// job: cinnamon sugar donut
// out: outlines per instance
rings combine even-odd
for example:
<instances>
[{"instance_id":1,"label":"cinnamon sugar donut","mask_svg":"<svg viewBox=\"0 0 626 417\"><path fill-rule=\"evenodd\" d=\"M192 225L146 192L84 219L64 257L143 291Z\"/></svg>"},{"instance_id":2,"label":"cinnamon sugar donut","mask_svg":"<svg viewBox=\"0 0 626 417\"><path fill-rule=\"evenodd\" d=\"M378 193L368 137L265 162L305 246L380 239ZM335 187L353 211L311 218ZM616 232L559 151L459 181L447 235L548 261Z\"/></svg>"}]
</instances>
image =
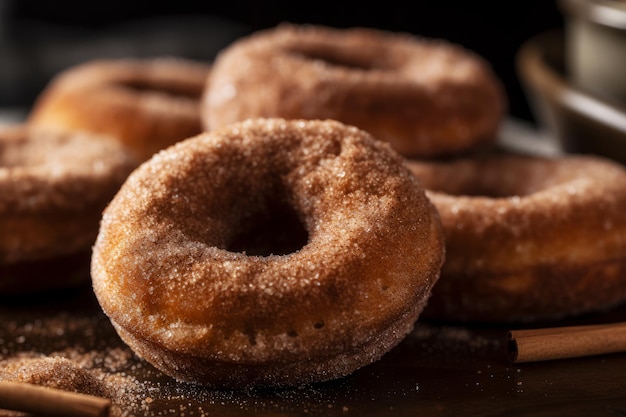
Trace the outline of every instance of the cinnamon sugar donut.
<instances>
[{"instance_id":1,"label":"cinnamon sugar donut","mask_svg":"<svg viewBox=\"0 0 626 417\"><path fill-rule=\"evenodd\" d=\"M410 332L437 279L444 255L443 236L438 216L414 177L391 148L363 131L336 122L272 119L252 119L186 140L158 153L134 172L105 211L92 259L93 284L97 299L124 341L140 356L178 380L225 388L292 385L341 377L379 358Z\"/></svg>"},{"instance_id":2,"label":"cinnamon sugar donut","mask_svg":"<svg viewBox=\"0 0 626 417\"><path fill-rule=\"evenodd\" d=\"M551 158L516 155L494 155L478 159L463 159L445 163L409 162L409 167L422 182L441 216L446 236L446 258L441 277L424 313L430 318L492 322L549 320L607 309L626 300L626 170L616 163L596 157L571 155Z\"/></svg>"},{"instance_id":3,"label":"cinnamon sugar donut","mask_svg":"<svg viewBox=\"0 0 626 417\"><path fill-rule=\"evenodd\" d=\"M448 42L367 28L336 29L322 26L282 24L274 28L254 33L229 45L216 58L202 103L202 117L206 127L217 128L232 122L252 117L274 117L316 119L334 119L366 130L378 139L389 142L395 150L408 157L431 157L467 151L493 144L506 106L505 92L489 65L476 54Z\"/></svg>"},{"instance_id":4,"label":"cinnamon sugar donut","mask_svg":"<svg viewBox=\"0 0 626 417\"><path fill-rule=\"evenodd\" d=\"M139 161L147 159L155 152L178 141L200 133L203 129L199 113L199 101L211 68L208 64L180 58L158 57L154 58L111 59L90 61L65 70L54 78L35 101L28 120L30 124L65 130L81 130L115 137L130 149Z\"/></svg>"},{"instance_id":5,"label":"cinnamon sugar donut","mask_svg":"<svg viewBox=\"0 0 626 417\"><path fill-rule=\"evenodd\" d=\"M114 141L83 134L50 132L46 130L21 124L1 127L0 132L0 277L0 294L23 293L89 282L89 264L91 247L95 240L102 211L121 185L136 163L120 145ZM73 272L82 272L79 277Z\"/></svg>"}]
</instances>

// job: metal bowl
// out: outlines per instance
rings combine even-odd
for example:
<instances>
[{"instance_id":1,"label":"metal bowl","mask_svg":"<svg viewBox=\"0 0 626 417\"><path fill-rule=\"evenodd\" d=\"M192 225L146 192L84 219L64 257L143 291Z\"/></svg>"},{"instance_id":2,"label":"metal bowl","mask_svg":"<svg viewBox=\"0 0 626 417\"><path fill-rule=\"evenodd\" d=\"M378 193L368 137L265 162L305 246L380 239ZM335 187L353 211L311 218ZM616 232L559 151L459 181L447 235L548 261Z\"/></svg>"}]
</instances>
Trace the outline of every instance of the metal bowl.
<instances>
[{"instance_id":1,"label":"metal bowl","mask_svg":"<svg viewBox=\"0 0 626 417\"><path fill-rule=\"evenodd\" d=\"M594 92L572 81L571 76L566 67L564 50L565 36L563 30L554 30L536 36L526 41L517 52L516 63L519 76L532 110L540 125L556 138L563 151L570 153L587 153L605 156L626 164L626 106L617 99L609 98Z\"/></svg>"},{"instance_id":2,"label":"metal bowl","mask_svg":"<svg viewBox=\"0 0 626 417\"><path fill-rule=\"evenodd\" d=\"M564 56L566 66L569 70L572 83L602 97L626 104L626 1L620 0L560 0L559 4L565 18L565 49Z\"/></svg>"}]
</instances>

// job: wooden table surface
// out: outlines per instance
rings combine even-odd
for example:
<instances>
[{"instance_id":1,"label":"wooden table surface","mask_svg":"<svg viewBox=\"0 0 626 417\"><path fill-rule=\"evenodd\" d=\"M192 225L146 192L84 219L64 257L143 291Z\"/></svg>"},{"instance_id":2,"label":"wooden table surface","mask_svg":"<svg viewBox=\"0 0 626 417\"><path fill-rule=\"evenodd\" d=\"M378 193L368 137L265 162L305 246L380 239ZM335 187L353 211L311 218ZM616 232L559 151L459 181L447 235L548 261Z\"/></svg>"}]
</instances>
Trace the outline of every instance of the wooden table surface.
<instances>
[{"instance_id":1,"label":"wooden table surface","mask_svg":"<svg viewBox=\"0 0 626 417\"><path fill-rule=\"evenodd\" d=\"M505 337L510 328L495 326L467 326L449 323L418 323L411 335L379 361L339 380L282 390L214 391L176 382L133 355L118 337L99 307L89 287L28 301L17 299L4 300L0 309L0 353L5 365L13 358L23 356L64 354L72 359L90 353L93 367L102 375L120 375L138 387L134 395L114 398L115 415L163 416L168 415L207 416L300 416L304 415L343 416L449 416L470 415L493 416L533 416L556 415L579 416L626 416L626 353L522 364L509 363ZM626 308L621 307L613 311L559 324L582 324L626 320ZM127 357L124 366L116 368L107 362L112 351Z\"/></svg>"}]
</instances>

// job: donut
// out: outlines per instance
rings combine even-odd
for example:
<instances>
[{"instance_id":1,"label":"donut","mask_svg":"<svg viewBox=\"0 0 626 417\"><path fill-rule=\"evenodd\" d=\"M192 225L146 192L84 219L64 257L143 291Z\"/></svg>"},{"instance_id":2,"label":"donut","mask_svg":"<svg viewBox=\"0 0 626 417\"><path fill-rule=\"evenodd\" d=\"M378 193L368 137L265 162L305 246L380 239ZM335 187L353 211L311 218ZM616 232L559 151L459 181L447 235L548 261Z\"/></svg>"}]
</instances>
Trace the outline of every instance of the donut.
<instances>
[{"instance_id":1,"label":"donut","mask_svg":"<svg viewBox=\"0 0 626 417\"><path fill-rule=\"evenodd\" d=\"M273 28L257 31L230 44L219 53L214 62L201 105L201 116L207 130L252 117L273 117L311 119L333 119L366 130L377 139L389 142L396 151L407 157L435 157L486 148L493 144L508 101L499 80L485 59L468 50L443 40L423 38L405 33L360 27L340 29L316 25L298 25L285 23Z\"/></svg>"},{"instance_id":2,"label":"donut","mask_svg":"<svg viewBox=\"0 0 626 417\"><path fill-rule=\"evenodd\" d=\"M437 213L399 155L387 145L361 130L332 120L260 119L245 120L186 140L161 151L133 172L105 211L92 256L92 281L97 299L122 339L141 357L174 379L217 388L281 387L340 378L381 357L411 331L437 279L444 255L443 233Z\"/></svg>"},{"instance_id":3,"label":"donut","mask_svg":"<svg viewBox=\"0 0 626 417\"><path fill-rule=\"evenodd\" d=\"M409 161L408 166L427 190L427 194L440 213L446 237L446 259L438 282L424 314L431 319L459 321L494 322L528 322L547 321L607 310L626 300L626 169L617 163L592 155L565 155L550 157L505 153L479 157L461 158L445 162Z\"/></svg>"},{"instance_id":4,"label":"donut","mask_svg":"<svg viewBox=\"0 0 626 417\"><path fill-rule=\"evenodd\" d=\"M102 211L136 164L122 146L112 140L81 133L61 133L23 124L0 126L0 295L26 293L89 283L90 252L98 231Z\"/></svg>"},{"instance_id":5,"label":"donut","mask_svg":"<svg viewBox=\"0 0 626 417\"><path fill-rule=\"evenodd\" d=\"M85 131L115 137L129 149L139 162L146 160L155 152L173 143L200 133L203 129L200 117L199 103L210 69L210 64L175 57L156 57L152 58L126 58L93 60L66 69L52 79L36 99L28 116L28 124L70 131Z\"/></svg>"}]
</instances>

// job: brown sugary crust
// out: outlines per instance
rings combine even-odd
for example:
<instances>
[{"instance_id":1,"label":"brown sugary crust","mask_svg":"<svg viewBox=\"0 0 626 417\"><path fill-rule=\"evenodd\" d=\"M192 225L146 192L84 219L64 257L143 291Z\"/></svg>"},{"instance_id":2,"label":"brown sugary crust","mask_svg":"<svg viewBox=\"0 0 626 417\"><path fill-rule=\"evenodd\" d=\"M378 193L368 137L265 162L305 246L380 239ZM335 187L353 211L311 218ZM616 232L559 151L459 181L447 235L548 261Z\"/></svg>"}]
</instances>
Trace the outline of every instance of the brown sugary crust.
<instances>
[{"instance_id":1,"label":"brown sugary crust","mask_svg":"<svg viewBox=\"0 0 626 417\"><path fill-rule=\"evenodd\" d=\"M258 119L246 121L184 141L160 152L134 172L105 211L92 259L92 275L95 295L124 340L141 356L176 379L217 387L278 386L326 380L343 376L379 358L410 332L438 277L444 254L443 231L436 211L397 153L365 132L333 121ZM293 210L309 236L301 246L285 254L250 255L231 249L233 242L275 208L278 201Z\"/></svg>"},{"instance_id":2,"label":"brown sugary crust","mask_svg":"<svg viewBox=\"0 0 626 417\"><path fill-rule=\"evenodd\" d=\"M61 133L22 124L0 127L0 262L3 279L19 279L19 272L32 271L28 263L55 264L54 258L70 256L77 253L89 251L96 237L102 211L137 163L121 145L107 138L75 133ZM37 288L33 281L22 281L21 285L28 291ZM0 288L8 287L10 283L2 283Z\"/></svg>"},{"instance_id":3,"label":"brown sugary crust","mask_svg":"<svg viewBox=\"0 0 626 417\"><path fill-rule=\"evenodd\" d=\"M427 189L427 193L439 211L445 229L447 254L441 277L424 314L430 318L492 322L549 320L607 309L626 300L626 170L617 163L596 157L571 155L555 158L544 158L513 155L494 155L486 157L439 163L409 161L409 167Z\"/></svg>"},{"instance_id":4,"label":"brown sugary crust","mask_svg":"<svg viewBox=\"0 0 626 417\"><path fill-rule=\"evenodd\" d=\"M211 69L209 64L173 57L135 58L94 60L67 69L56 76L35 101L28 120L30 124L66 130L81 130L115 137L131 150L139 161L148 159L153 153L178 141L196 135L203 130L199 113L199 101Z\"/></svg>"},{"instance_id":5,"label":"brown sugary crust","mask_svg":"<svg viewBox=\"0 0 626 417\"><path fill-rule=\"evenodd\" d=\"M395 150L408 157L431 157L464 152L493 144L508 103L503 87L487 62L473 52L443 40L422 38L404 33L397 33L368 28L337 29L313 25L282 24L274 28L260 31L239 40L224 49L216 58L202 103L202 117L205 125L214 128L251 117L274 117L312 119L334 119L366 130L376 138L390 143Z\"/></svg>"}]
</instances>

